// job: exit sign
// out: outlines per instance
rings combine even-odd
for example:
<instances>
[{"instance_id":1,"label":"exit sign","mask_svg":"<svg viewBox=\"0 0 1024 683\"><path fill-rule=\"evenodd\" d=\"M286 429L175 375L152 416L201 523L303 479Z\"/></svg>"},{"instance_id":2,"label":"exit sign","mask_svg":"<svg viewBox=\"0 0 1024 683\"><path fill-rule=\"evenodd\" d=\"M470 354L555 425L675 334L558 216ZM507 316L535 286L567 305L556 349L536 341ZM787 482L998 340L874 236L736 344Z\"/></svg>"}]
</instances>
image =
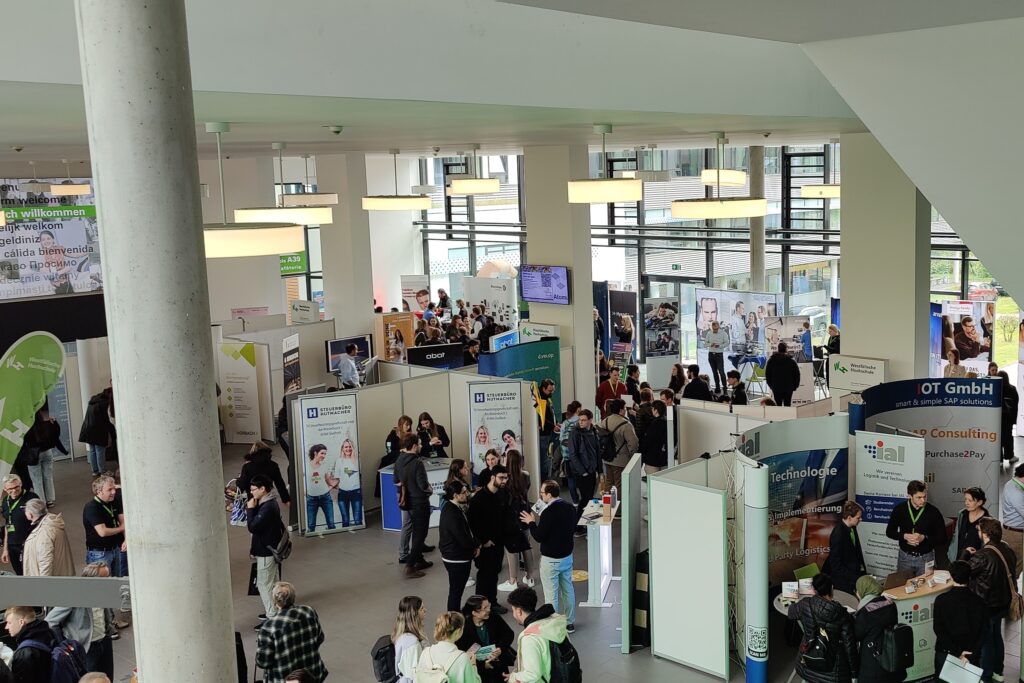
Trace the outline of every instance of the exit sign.
<instances>
[{"instance_id":1,"label":"exit sign","mask_svg":"<svg viewBox=\"0 0 1024 683\"><path fill-rule=\"evenodd\" d=\"M671 270L676 271L681 270L681 265L679 264L671 264Z\"/></svg>"}]
</instances>

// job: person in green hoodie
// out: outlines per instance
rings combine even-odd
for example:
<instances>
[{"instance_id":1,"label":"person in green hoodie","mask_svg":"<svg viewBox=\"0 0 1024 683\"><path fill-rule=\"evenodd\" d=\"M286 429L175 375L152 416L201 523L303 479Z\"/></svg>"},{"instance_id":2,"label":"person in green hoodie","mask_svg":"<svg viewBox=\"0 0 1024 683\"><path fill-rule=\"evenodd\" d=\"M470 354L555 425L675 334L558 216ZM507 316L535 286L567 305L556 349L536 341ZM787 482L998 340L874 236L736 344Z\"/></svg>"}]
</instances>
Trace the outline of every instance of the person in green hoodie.
<instances>
[{"instance_id":1,"label":"person in green hoodie","mask_svg":"<svg viewBox=\"0 0 1024 683\"><path fill-rule=\"evenodd\" d=\"M565 616L556 612L550 603L537 607L537 594L532 588L522 587L510 592L507 602L517 623L524 627L518 638L517 648L518 653L514 669L507 680L510 683L538 683L551 680L552 665L550 643L563 643L567 638L567 622Z\"/></svg>"}]
</instances>

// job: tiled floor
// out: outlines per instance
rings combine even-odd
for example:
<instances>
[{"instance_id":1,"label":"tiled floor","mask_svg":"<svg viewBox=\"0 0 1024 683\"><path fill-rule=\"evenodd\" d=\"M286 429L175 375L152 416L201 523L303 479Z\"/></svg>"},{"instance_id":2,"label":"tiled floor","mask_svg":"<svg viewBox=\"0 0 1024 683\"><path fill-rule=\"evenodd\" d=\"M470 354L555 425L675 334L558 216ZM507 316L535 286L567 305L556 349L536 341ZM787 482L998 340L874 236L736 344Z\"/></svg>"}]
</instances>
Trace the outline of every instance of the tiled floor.
<instances>
[{"instance_id":1,"label":"tiled floor","mask_svg":"<svg viewBox=\"0 0 1024 683\"><path fill-rule=\"evenodd\" d=\"M369 529L318 538L296 538L294 553L284 567L284 578L296 585L300 602L314 606L320 615L327 641L321 652L331 673L328 680L337 683L373 683L369 651L376 638L390 630L396 606L402 596L413 593L424 598L432 618L443 609L447 593L447 578L436 552L430 557L439 563L422 579L406 580L397 561L397 533L381 531L379 514L368 514ZM661 683L714 681L719 680L652 656L648 648L626 656L610 645L619 643L620 610L617 603L612 609L578 608L577 631L572 639L581 655L586 683L620 683L646 681ZM233 580L236 627L242 634L251 671L256 639L252 627L262 609L258 598L245 595L250 563L248 556L249 537L244 528L228 527ZM73 548L85 548L80 512L90 495L88 465L83 459L55 464L58 510L65 514ZM785 681L790 673L795 652L781 641L782 616L772 612L770 681ZM130 672L134 658L132 629L126 629L115 647L117 681ZM1019 672L1019 623L1007 631L1006 680L1016 680ZM225 456L225 482L238 474L243 447L228 447ZM576 567L586 566L586 541L579 540L576 547ZM618 584L614 581L606 599L618 603ZM731 681L743 681L743 671L734 663ZM436 545L436 531L432 530L427 541ZM586 585L576 584L578 598ZM618 554L616 549L615 562L617 574ZM282 453L275 457L283 464Z\"/></svg>"}]
</instances>

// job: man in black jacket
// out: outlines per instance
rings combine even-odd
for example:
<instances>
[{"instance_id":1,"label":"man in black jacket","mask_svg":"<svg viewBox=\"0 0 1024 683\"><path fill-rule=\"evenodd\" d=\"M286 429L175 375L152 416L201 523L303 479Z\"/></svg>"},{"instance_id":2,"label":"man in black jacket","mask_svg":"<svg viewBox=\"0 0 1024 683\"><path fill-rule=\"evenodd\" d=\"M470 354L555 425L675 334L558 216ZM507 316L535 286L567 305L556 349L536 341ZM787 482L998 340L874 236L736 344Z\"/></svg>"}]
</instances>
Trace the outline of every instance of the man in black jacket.
<instances>
[{"instance_id":1,"label":"man in black jacket","mask_svg":"<svg viewBox=\"0 0 1024 683\"><path fill-rule=\"evenodd\" d=\"M498 577L502 564L509 505L508 497L504 489L508 480L507 468L499 464L491 468L491 476L486 486L476 492L470 500L468 516L471 529L481 547L476 559L477 569L477 593L487 598L491 603L493 610L501 614L508 610L497 603L497 591Z\"/></svg>"},{"instance_id":2,"label":"man in black jacket","mask_svg":"<svg viewBox=\"0 0 1024 683\"><path fill-rule=\"evenodd\" d=\"M11 564L16 575L23 575L23 554L25 542L32 529L32 525L25 515L25 504L29 501L38 497L34 492L25 490L20 476L12 473L3 477L3 500L0 504L0 513L4 519L3 549L0 553L0 561Z\"/></svg>"},{"instance_id":3,"label":"man in black jacket","mask_svg":"<svg viewBox=\"0 0 1024 683\"><path fill-rule=\"evenodd\" d=\"M1015 590L1011 592L1010 583L1016 584L1016 554L1002 539L1002 528L1000 522L990 517L980 519L977 525L979 535L984 545L981 549L973 553L966 549L961 559L967 560L970 570L969 589L985 602L989 618L981 651L982 680L993 680L997 675L1002 681L1004 653L1004 643L1002 633L1002 619L1006 616Z\"/></svg>"},{"instance_id":4,"label":"man in black jacket","mask_svg":"<svg viewBox=\"0 0 1024 683\"><path fill-rule=\"evenodd\" d=\"M470 494L468 487L461 480L455 479L446 484L444 495L446 503L442 506L439 523L439 547L443 563L449 578L449 589L447 607L448 611L459 611L461 607L461 597L470 576L472 560L479 554L479 544L473 535L466 512Z\"/></svg>"},{"instance_id":5,"label":"man in black jacket","mask_svg":"<svg viewBox=\"0 0 1024 683\"><path fill-rule=\"evenodd\" d=\"M748 405L748 400L745 383L741 381L741 375L739 371L735 370L730 370L727 374L727 384L731 392L731 396L728 401L732 405Z\"/></svg>"},{"instance_id":6,"label":"man in black jacket","mask_svg":"<svg viewBox=\"0 0 1024 683\"><path fill-rule=\"evenodd\" d=\"M926 483L914 479L907 485L908 501L893 508L886 530L886 536L899 542L899 550L897 560L897 570L911 570L916 577L924 574L926 563L935 559L935 549L940 548L946 543L945 522L941 512L933 505L927 502L928 495Z\"/></svg>"},{"instance_id":7,"label":"man in black jacket","mask_svg":"<svg viewBox=\"0 0 1024 683\"><path fill-rule=\"evenodd\" d=\"M706 382L699 377L700 370L697 364L692 364L687 367L688 382L683 389L682 398L687 399L706 401L710 401L714 400L713 396Z\"/></svg>"},{"instance_id":8,"label":"man in black jacket","mask_svg":"<svg viewBox=\"0 0 1024 683\"><path fill-rule=\"evenodd\" d=\"M257 475L252 478L249 489L250 495L246 505L247 527L251 535L250 555L256 560L256 585L265 609L265 617L273 617L278 613L272 599L273 586L280 578L280 568L273 555L272 549L276 549L285 531L277 496L271 479L263 475ZM262 622L253 628L258 631Z\"/></svg>"},{"instance_id":9,"label":"man in black jacket","mask_svg":"<svg viewBox=\"0 0 1024 683\"><path fill-rule=\"evenodd\" d=\"M531 512L520 512L520 521L528 525L532 536L540 545L541 556L539 573L545 596L557 612L565 614L567 621L567 632L575 632L575 595L572 582L574 534L578 517L572 504L560 498L560 488L557 482L548 480L541 483L540 498L546 506L541 513L539 519Z\"/></svg>"},{"instance_id":10,"label":"man in black jacket","mask_svg":"<svg viewBox=\"0 0 1024 683\"><path fill-rule=\"evenodd\" d=\"M953 588L937 597L934 604L933 617L933 628L936 635L935 652L935 671L937 675L941 670L947 654L969 661L976 666L979 664L984 638L987 633L989 620L987 608L983 600L973 593L968 587L971 575L971 566L963 561L954 561L949 569L953 584Z\"/></svg>"},{"instance_id":11,"label":"man in black jacket","mask_svg":"<svg viewBox=\"0 0 1024 683\"><path fill-rule=\"evenodd\" d=\"M848 501L842 506L841 521L835 525L830 536L829 547L829 555L822 569L832 577L835 588L850 594L855 594L857 580L866 573L865 562L857 528L862 518L863 508L856 502Z\"/></svg>"},{"instance_id":12,"label":"man in black jacket","mask_svg":"<svg viewBox=\"0 0 1024 683\"><path fill-rule=\"evenodd\" d=\"M551 465L550 449L552 445L557 447L558 441L557 434L560 430L560 424L556 419L554 407L554 396L556 388L555 381L549 378L544 380L538 385L535 406L538 417L540 455L539 460L540 477L542 481L550 477Z\"/></svg>"},{"instance_id":13,"label":"man in black jacket","mask_svg":"<svg viewBox=\"0 0 1024 683\"><path fill-rule=\"evenodd\" d=\"M419 578L425 575L422 570L430 567L434 563L424 560L425 544L431 511L430 498L432 491L423 462L419 455L421 447L420 439L415 433L403 437L401 444L402 450L395 463L394 476L404 492L405 508L409 514L412 524L410 551L405 564L405 575L410 578Z\"/></svg>"},{"instance_id":14,"label":"man in black jacket","mask_svg":"<svg viewBox=\"0 0 1024 683\"><path fill-rule=\"evenodd\" d=\"M292 502L279 466L273 459L272 449L265 442L259 441L253 444L250 450L248 460L243 465L236 483L239 490L247 493L252 480L255 476L263 475L271 479L279 500L286 505Z\"/></svg>"},{"instance_id":15,"label":"man in black jacket","mask_svg":"<svg viewBox=\"0 0 1024 683\"><path fill-rule=\"evenodd\" d=\"M17 646L12 659L11 668L13 679L19 683L45 683L51 680L52 649L57 643L53 632L45 621L36 618L35 608L22 606L7 608L5 617L8 634L17 640Z\"/></svg>"},{"instance_id":16,"label":"man in black jacket","mask_svg":"<svg viewBox=\"0 0 1024 683\"><path fill-rule=\"evenodd\" d=\"M601 463L599 438L593 424L594 414L588 409L582 409L579 413L577 426L570 436L568 451L568 465L578 495L577 519L581 516L583 511L593 496L597 481L597 473ZM586 530L581 527L577 531L584 535Z\"/></svg>"},{"instance_id":17,"label":"man in black jacket","mask_svg":"<svg viewBox=\"0 0 1024 683\"><path fill-rule=\"evenodd\" d=\"M797 362L788 354L787 345L781 341L778 346L778 351L770 357L765 367L765 380L772 392L775 401L778 406L791 406L793 394L800 385L800 371Z\"/></svg>"}]
</instances>

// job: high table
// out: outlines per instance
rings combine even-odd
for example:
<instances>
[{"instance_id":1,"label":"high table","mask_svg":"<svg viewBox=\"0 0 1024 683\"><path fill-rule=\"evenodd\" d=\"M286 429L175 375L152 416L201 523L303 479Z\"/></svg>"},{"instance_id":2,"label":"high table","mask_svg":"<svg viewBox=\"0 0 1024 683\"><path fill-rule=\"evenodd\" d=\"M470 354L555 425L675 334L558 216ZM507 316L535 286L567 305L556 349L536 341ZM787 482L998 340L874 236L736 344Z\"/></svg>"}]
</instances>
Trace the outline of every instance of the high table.
<instances>
[{"instance_id":1,"label":"high table","mask_svg":"<svg viewBox=\"0 0 1024 683\"><path fill-rule=\"evenodd\" d=\"M844 607L850 612L856 611L858 602L855 596L840 590L833 590L833 599ZM773 605L774 609L783 615L788 617L788 610L791 605L809 596L801 596L795 600L789 599L784 599L780 592L773 601Z\"/></svg>"},{"instance_id":2,"label":"high table","mask_svg":"<svg viewBox=\"0 0 1024 683\"><path fill-rule=\"evenodd\" d=\"M390 465L379 470L382 512L382 528L391 531L402 531L402 512L398 505L398 493L394 478L394 466ZM431 513L429 524L429 528L436 528L439 524L439 516L440 504L444 486L451 460L444 458L424 459L424 464L432 493L430 497Z\"/></svg>"},{"instance_id":3,"label":"high table","mask_svg":"<svg viewBox=\"0 0 1024 683\"><path fill-rule=\"evenodd\" d=\"M587 528L588 561L588 593L587 600L580 603L580 607L611 607L612 603L603 602L611 581L620 578L612 576L612 525L619 508L618 502L612 509L611 520L605 521L603 515L603 507L600 501L595 499L588 503L577 524Z\"/></svg>"},{"instance_id":4,"label":"high table","mask_svg":"<svg viewBox=\"0 0 1024 683\"><path fill-rule=\"evenodd\" d=\"M907 593L905 588L912 580L908 580L904 586L885 591L883 595L893 600L896 604L900 623L909 624L913 630L915 644L914 655L914 664L907 672L905 681L912 681L931 678L934 673L934 659L935 637L933 625L934 602L937 596L952 588L953 584L951 580L945 584L936 584L932 586L922 583L914 593Z\"/></svg>"}]
</instances>

